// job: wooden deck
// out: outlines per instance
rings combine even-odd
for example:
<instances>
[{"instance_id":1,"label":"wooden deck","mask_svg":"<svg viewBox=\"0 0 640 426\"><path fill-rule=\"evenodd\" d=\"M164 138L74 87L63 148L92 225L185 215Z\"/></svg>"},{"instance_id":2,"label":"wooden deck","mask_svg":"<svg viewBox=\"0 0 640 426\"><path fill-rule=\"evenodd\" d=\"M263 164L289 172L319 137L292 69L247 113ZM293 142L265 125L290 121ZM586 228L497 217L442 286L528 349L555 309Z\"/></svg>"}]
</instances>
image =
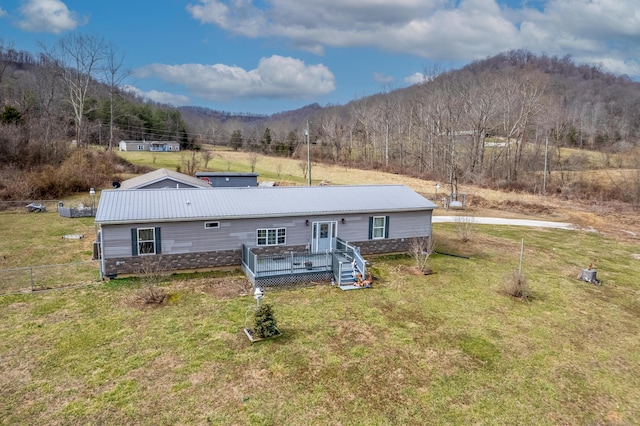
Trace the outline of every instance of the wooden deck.
<instances>
[{"instance_id":1,"label":"wooden deck","mask_svg":"<svg viewBox=\"0 0 640 426\"><path fill-rule=\"evenodd\" d=\"M354 250L337 251L322 253L304 253L286 252L278 254L259 255L252 252L251 248L243 246L243 254L242 267L250 280L255 286L273 287L297 285L303 282L311 282L334 281L339 285L352 285L353 275L352 263L354 259ZM357 254L359 271L364 272L366 262ZM358 289L363 287L353 286Z\"/></svg>"}]
</instances>

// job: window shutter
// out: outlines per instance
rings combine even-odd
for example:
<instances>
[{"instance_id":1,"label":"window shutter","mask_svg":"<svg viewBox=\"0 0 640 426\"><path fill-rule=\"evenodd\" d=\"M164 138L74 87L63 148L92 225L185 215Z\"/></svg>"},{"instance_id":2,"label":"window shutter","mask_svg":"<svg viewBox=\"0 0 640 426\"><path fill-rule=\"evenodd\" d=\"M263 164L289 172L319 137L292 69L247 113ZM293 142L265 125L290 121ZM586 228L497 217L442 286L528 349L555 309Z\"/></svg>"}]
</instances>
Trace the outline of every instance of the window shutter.
<instances>
[{"instance_id":1,"label":"window shutter","mask_svg":"<svg viewBox=\"0 0 640 426\"><path fill-rule=\"evenodd\" d=\"M372 216L370 217L369 218L369 225L368 238L370 241L373 237L373 216Z\"/></svg>"},{"instance_id":2,"label":"window shutter","mask_svg":"<svg viewBox=\"0 0 640 426\"><path fill-rule=\"evenodd\" d=\"M155 227L155 240L156 250L156 254L160 254L162 253L161 248L161 228L159 227Z\"/></svg>"},{"instance_id":3,"label":"window shutter","mask_svg":"<svg viewBox=\"0 0 640 426\"><path fill-rule=\"evenodd\" d=\"M132 252L132 256L137 256L138 254L138 247L137 229L135 228L131 228L131 234Z\"/></svg>"},{"instance_id":4,"label":"window shutter","mask_svg":"<svg viewBox=\"0 0 640 426\"><path fill-rule=\"evenodd\" d=\"M391 217L387 216L385 218L385 238L389 238L389 228L390 218Z\"/></svg>"}]
</instances>

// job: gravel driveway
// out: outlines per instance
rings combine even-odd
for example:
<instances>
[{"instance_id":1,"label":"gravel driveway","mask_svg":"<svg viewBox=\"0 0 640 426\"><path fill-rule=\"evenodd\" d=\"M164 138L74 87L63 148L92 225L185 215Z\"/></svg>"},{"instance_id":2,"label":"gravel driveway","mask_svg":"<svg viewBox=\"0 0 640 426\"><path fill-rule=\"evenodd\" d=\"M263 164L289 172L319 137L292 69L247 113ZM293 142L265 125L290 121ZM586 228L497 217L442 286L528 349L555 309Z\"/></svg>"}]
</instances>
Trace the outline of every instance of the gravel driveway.
<instances>
[{"instance_id":1,"label":"gravel driveway","mask_svg":"<svg viewBox=\"0 0 640 426\"><path fill-rule=\"evenodd\" d=\"M501 225L523 226L532 227L539 227L574 230L579 229L577 225L571 223L547 221L522 219L511 219L505 218L485 217L463 216L432 216L432 223L452 223L457 221L474 223L478 224Z\"/></svg>"}]
</instances>

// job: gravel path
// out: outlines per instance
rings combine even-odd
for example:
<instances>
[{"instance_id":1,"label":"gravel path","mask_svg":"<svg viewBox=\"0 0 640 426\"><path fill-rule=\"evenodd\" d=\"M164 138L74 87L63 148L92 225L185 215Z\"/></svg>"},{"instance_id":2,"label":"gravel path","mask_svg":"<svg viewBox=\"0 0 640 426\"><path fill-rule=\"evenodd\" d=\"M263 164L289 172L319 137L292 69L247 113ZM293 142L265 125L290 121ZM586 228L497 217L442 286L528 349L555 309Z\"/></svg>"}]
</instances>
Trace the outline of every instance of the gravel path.
<instances>
[{"instance_id":1,"label":"gravel path","mask_svg":"<svg viewBox=\"0 0 640 426\"><path fill-rule=\"evenodd\" d=\"M457 221L466 222L467 221L478 224L503 225L552 228L561 229L575 230L579 229L577 225L569 223L563 222L544 221L538 220L515 219L488 217L458 216L432 216L432 223L452 223Z\"/></svg>"}]
</instances>

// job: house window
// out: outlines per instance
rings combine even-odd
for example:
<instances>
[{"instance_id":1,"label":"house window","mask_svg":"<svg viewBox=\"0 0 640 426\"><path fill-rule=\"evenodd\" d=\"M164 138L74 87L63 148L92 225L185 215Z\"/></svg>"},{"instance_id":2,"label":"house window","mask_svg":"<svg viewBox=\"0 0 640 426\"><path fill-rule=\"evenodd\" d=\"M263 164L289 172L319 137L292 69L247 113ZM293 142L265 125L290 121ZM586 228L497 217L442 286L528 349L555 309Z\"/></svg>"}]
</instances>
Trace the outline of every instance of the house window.
<instances>
[{"instance_id":1,"label":"house window","mask_svg":"<svg viewBox=\"0 0 640 426\"><path fill-rule=\"evenodd\" d=\"M152 254L156 254L156 249L155 228L137 228L138 244L138 255Z\"/></svg>"},{"instance_id":2,"label":"house window","mask_svg":"<svg viewBox=\"0 0 640 426\"><path fill-rule=\"evenodd\" d=\"M372 233L372 238L375 239L385 238L386 220L385 216L373 216Z\"/></svg>"},{"instance_id":3,"label":"house window","mask_svg":"<svg viewBox=\"0 0 640 426\"><path fill-rule=\"evenodd\" d=\"M260 246L281 245L286 243L286 228L274 228L270 229L257 229L257 245Z\"/></svg>"},{"instance_id":4,"label":"house window","mask_svg":"<svg viewBox=\"0 0 640 426\"><path fill-rule=\"evenodd\" d=\"M206 222L205 221L204 226L206 229L211 229L218 228L220 227L220 223L218 222Z\"/></svg>"}]
</instances>

